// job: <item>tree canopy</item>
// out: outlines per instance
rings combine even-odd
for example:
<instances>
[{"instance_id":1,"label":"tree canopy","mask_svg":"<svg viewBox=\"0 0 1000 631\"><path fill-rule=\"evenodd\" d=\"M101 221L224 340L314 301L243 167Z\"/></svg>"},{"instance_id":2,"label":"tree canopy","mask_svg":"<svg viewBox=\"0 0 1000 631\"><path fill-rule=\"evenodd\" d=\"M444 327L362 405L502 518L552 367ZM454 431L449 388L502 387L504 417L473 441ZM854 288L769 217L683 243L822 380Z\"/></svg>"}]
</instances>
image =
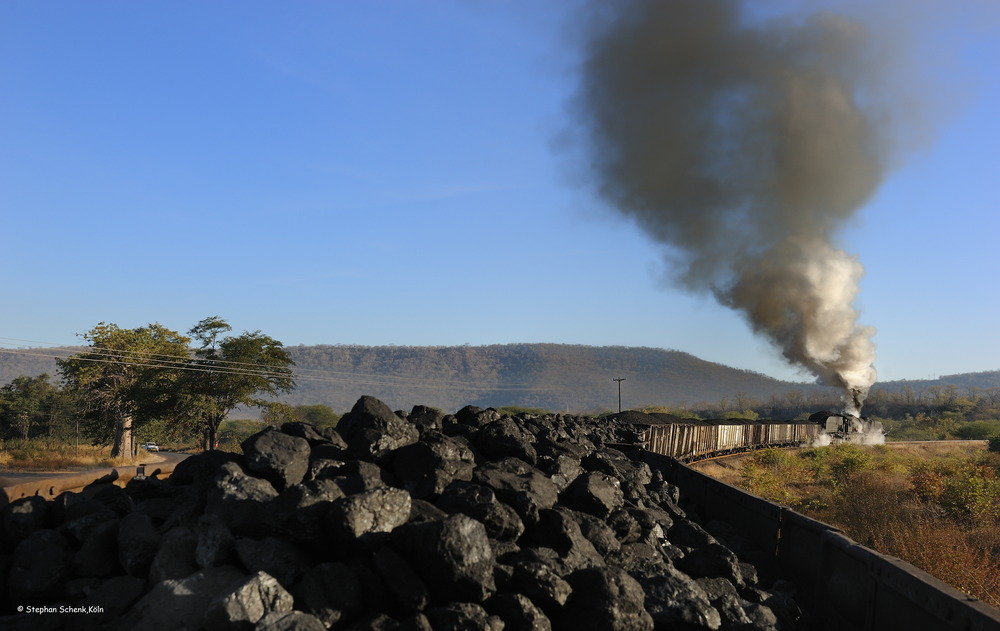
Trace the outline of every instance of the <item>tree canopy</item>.
<instances>
[{"instance_id":1,"label":"tree canopy","mask_svg":"<svg viewBox=\"0 0 1000 631\"><path fill-rule=\"evenodd\" d=\"M89 344L88 349L71 357L57 360L59 371L68 388L81 396L89 412L112 431L112 458L133 453L133 436L135 429L145 423L171 413L174 390L180 372L190 360L188 348L189 338L158 324L131 329L123 329L116 325L102 322L82 336Z\"/></svg>"},{"instance_id":2,"label":"tree canopy","mask_svg":"<svg viewBox=\"0 0 1000 631\"><path fill-rule=\"evenodd\" d=\"M201 425L205 449L216 447L220 424L232 410L239 406L264 407L270 403L261 396L291 391L294 385L291 367L294 363L281 343L259 331L245 332L240 335L221 337L232 328L219 316L203 319L188 332L201 346L193 350L190 370L183 377L180 389L185 413Z\"/></svg>"},{"instance_id":3,"label":"tree canopy","mask_svg":"<svg viewBox=\"0 0 1000 631\"><path fill-rule=\"evenodd\" d=\"M54 432L55 422L60 413L59 402L60 392L58 388L49 382L49 375L43 374L34 377L20 376L0 389L0 437L5 438L11 437L25 440L41 426L46 424L48 432Z\"/></svg>"},{"instance_id":4,"label":"tree canopy","mask_svg":"<svg viewBox=\"0 0 1000 631\"><path fill-rule=\"evenodd\" d=\"M89 344L87 350L56 362L67 389L82 396L96 431L107 431L111 440L113 457L133 453L133 435L142 427L153 427L166 421L201 433L205 449L216 445L219 424L236 406L264 406L268 402L261 397L290 391L295 385L290 367L293 362L280 342L258 331L243 333L237 336L223 336L232 329L221 317L214 316L203 320L189 331L189 337L155 323L129 330L103 322L82 336ZM190 347L193 339L198 346Z\"/></svg>"}]
</instances>

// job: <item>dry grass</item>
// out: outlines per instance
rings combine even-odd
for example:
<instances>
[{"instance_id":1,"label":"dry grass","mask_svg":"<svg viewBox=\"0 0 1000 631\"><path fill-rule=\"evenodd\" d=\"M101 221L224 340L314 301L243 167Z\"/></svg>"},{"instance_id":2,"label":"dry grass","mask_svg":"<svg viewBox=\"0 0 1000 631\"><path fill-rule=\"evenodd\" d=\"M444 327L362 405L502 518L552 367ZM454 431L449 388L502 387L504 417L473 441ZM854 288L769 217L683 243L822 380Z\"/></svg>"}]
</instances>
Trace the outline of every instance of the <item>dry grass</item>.
<instances>
[{"instance_id":1,"label":"dry grass","mask_svg":"<svg viewBox=\"0 0 1000 631\"><path fill-rule=\"evenodd\" d=\"M904 476L874 471L867 471L854 476L827 511L815 516L843 529L851 538L875 550L904 560L962 591L995 607L1000 607L1000 558L995 554L1000 545L1000 524L979 526L947 516L939 506L918 500L911 491Z\"/></svg>"},{"instance_id":2,"label":"dry grass","mask_svg":"<svg viewBox=\"0 0 1000 631\"><path fill-rule=\"evenodd\" d=\"M955 441L953 442L933 442L887 443L885 447L901 458L938 458L950 456L971 457L983 451L983 445L976 443L971 443L964 441Z\"/></svg>"},{"instance_id":3,"label":"dry grass","mask_svg":"<svg viewBox=\"0 0 1000 631\"><path fill-rule=\"evenodd\" d=\"M873 547L887 554L898 557L924 570L958 589L995 607L1000 607L1000 558L993 555L973 533L952 521L931 517L923 517L907 521L897 521L889 526Z\"/></svg>"},{"instance_id":4,"label":"dry grass","mask_svg":"<svg viewBox=\"0 0 1000 631\"><path fill-rule=\"evenodd\" d=\"M91 468L100 468L134 465L134 458L110 458L110 447L83 445L53 444L47 445L39 441L27 441L16 443L9 442L0 452L0 470L11 471L51 472Z\"/></svg>"},{"instance_id":5,"label":"dry grass","mask_svg":"<svg viewBox=\"0 0 1000 631\"><path fill-rule=\"evenodd\" d=\"M848 536L863 545L911 563L952 586L995 607L1000 606L1000 492L995 471L1000 468L998 455L959 447L932 456L920 446L899 449L842 447L805 450L797 455L760 452L742 463L740 487L783 503L814 518L842 529Z\"/></svg>"},{"instance_id":6,"label":"dry grass","mask_svg":"<svg viewBox=\"0 0 1000 631\"><path fill-rule=\"evenodd\" d=\"M813 516L842 529L858 542L877 549L880 534L886 532L896 520L912 518L915 511L908 503L910 496L905 479L900 476L881 474L869 471L852 476L837 493L832 494L830 504L822 509L813 511Z\"/></svg>"}]
</instances>

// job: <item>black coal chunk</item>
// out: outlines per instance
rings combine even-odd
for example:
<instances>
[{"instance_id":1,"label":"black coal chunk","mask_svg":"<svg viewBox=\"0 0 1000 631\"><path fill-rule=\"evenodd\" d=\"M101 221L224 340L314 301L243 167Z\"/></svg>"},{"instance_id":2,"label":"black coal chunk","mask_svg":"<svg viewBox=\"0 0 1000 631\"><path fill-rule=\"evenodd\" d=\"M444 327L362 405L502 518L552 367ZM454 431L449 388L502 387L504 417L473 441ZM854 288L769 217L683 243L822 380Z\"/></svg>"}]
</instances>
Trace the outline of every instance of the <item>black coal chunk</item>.
<instances>
[{"instance_id":1,"label":"black coal chunk","mask_svg":"<svg viewBox=\"0 0 1000 631\"><path fill-rule=\"evenodd\" d=\"M569 507L600 517L605 517L624 505L624 497L619 480L604 472L592 471L577 477L562 494L563 503Z\"/></svg>"},{"instance_id":2,"label":"black coal chunk","mask_svg":"<svg viewBox=\"0 0 1000 631\"><path fill-rule=\"evenodd\" d=\"M561 626L568 629L604 629L612 631L652 631L655 622L644 607L645 595L641 585L624 571L607 567L580 569L568 578L573 591L562 613Z\"/></svg>"},{"instance_id":3,"label":"black coal chunk","mask_svg":"<svg viewBox=\"0 0 1000 631\"><path fill-rule=\"evenodd\" d=\"M209 605L205 615L205 627L213 629L252 630L258 621L270 614L283 614L291 612L293 604L293 598L276 579L265 572L261 571L250 577L231 584L216 596Z\"/></svg>"},{"instance_id":4,"label":"black coal chunk","mask_svg":"<svg viewBox=\"0 0 1000 631\"><path fill-rule=\"evenodd\" d=\"M65 584L71 575L72 552L69 541L58 532L50 529L41 529L32 533L22 540L15 548L8 577L11 601L18 603L40 604L61 599L65 592Z\"/></svg>"},{"instance_id":5,"label":"black coal chunk","mask_svg":"<svg viewBox=\"0 0 1000 631\"><path fill-rule=\"evenodd\" d=\"M515 509L523 520L528 524L537 522L540 510L553 507L558 502L558 490L554 483L542 472L529 464L517 458L508 457L502 460L487 463L477 467L473 477L475 482L493 489L499 499Z\"/></svg>"},{"instance_id":6,"label":"black coal chunk","mask_svg":"<svg viewBox=\"0 0 1000 631\"><path fill-rule=\"evenodd\" d=\"M373 397L362 397L335 429L320 429L297 422L263 430L244 441L242 454L211 451L186 458L168 479L133 480L124 488L106 487L94 493L64 493L50 503L38 497L20 499L0 509L0 605L47 604L102 607L105 613L72 619L0 616L0 628L137 629L244 629L258 631L435 631L475 629L542 631L686 629L749 629L793 631L802 618L790 584L763 590L752 564L755 552L733 526L712 521L706 528L679 507L679 490L665 481L663 472L611 447L637 435L637 429L620 419L600 420L557 414L508 414L469 405L452 415L421 405L399 413Z\"/></svg>"},{"instance_id":7,"label":"black coal chunk","mask_svg":"<svg viewBox=\"0 0 1000 631\"><path fill-rule=\"evenodd\" d=\"M291 435L269 428L248 438L241 444L248 470L269 481L279 491L302 481L309 467L310 443L306 438Z\"/></svg>"},{"instance_id":8,"label":"black coal chunk","mask_svg":"<svg viewBox=\"0 0 1000 631\"><path fill-rule=\"evenodd\" d=\"M391 546L411 563L427 584L435 598L443 602L453 599L461 601L482 602L495 591L493 572L495 558L484 525L480 522L461 513L439 520L407 524L393 531L390 541Z\"/></svg>"},{"instance_id":9,"label":"black coal chunk","mask_svg":"<svg viewBox=\"0 0 1000 631\"><path fill-rule=\"evenodd\" d=\"M338 431L347 443L351 454L358 459L367 460L374 460L399 447L416 442L419 436L417 428L399 416L380 400L364 395L355 405L350 412L342 417L337 426Z\"/></svg>"}]
</instances>

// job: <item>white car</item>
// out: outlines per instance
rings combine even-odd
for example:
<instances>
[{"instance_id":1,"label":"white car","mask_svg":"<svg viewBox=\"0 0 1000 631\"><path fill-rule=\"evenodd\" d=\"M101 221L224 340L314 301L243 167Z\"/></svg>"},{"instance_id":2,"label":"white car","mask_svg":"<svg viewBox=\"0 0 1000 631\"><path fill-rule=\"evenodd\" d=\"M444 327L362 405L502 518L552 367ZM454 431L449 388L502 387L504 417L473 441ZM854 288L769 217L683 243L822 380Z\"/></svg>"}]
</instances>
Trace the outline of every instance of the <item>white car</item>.
<instances>
[{"instance_id":1,"label":"white car","mask_svg":"<svg viewBox=\"0 0 1000 631\"><path fill-rule=\"evenodd\" d=\"M159 448L157 444L152 442L148 442L143 445L143 448L150 452L158 452Z\"/></svg>"}]
</instances>

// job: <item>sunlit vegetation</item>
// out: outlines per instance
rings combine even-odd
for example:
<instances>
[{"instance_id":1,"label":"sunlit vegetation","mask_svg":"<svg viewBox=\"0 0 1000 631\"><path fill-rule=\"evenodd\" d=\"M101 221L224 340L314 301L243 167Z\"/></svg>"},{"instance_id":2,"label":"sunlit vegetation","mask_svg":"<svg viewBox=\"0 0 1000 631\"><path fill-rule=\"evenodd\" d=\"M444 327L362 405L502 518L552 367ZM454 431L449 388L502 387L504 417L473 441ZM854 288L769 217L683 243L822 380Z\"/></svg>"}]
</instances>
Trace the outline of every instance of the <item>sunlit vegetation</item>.
<instances>
[{"instance_id":1,"label":"sunlit vegetation","mask_svg":"<svg viewBox=\"0 0 1000 631\"><path fill-rule=\"evenodd\" d=\"M265 428L268 424L256 419L227 419L221 424L219 434L219 443L218 448L226 451L237 452L241 451L240 444L247 438L260 431Z\"/></svg>"},{"instance_id":2,"label":"sunlit vegetation","mask_svg":"<svg viewBox=\"0 0 1000 631\"><path fill-rule=\"evenodd\" d=\"M963 591L1000 608L1000 452L966 450L935 457L896 448L840 445L796 451L762 450L744 462L741 471L741 485L750 492L791 507L811 517L838 527L859 543L907 561Z\"/></svg>"},{"instance_id":3,"label":"sunlit vegetation","mask_svg":"<svg viewBox=\"0 0 1000 631\"><path fill-rule=\"evenodd\" d=\"M923 413L918 413L914 415L907 415L900 419L885 418L882 422L888 431L891 440L987 440L1000 435L1000 420L995 419L983 420L968 420L960 418L952 418Z\"/></svg>"},{"instance_id":4,"label":"sunlit vegetation","mask_svg":"<svg viewBox=\"0 0 1000 631\"><path fill-rule=\"evenodd\" d=\"M322 404L310 405L290 405L282 403L268 405L260 419L237 418L224 420L220 426L218 448L230 451L241 452L240 444L247 438L269 426L279 427L285 422L301 422L310 424L318 430L335 427L341 417L328 406Z\"/></svg>"},{"instance_id":5,"label":"sunlit vegetation","mask_svg":"<svg viewBox=\"0 0 1000 631\"><path fill-rule=\"evenodd\" d=\"M131 457L119 458L110 458L108 447L85 444L79 445L63 442L55 442L38 439L9 441L4 448L0 450L0 477L3 470L50 472L68 470L95 468L109 468L133 464L135 459Z\"/></svg>"},{"instance_id":6,"label":"sunlit vegetation","mask_svg":"<svg viewBox=\"0 0 1000 631\"><path fill-rule=\"evenodd\" d=\"M17 439L22 444L45 444L48 453L72 439L78 444L81 438L93 445L110 445L110 457L127 459L138 453L142 441L181 443L196 438L204 449L217 444L220 423L234 410L241 407L260 408L272 403L265 398L292 391L294 382L290 366L294 364L280 342L257 331L228 336L231 326L215 315L199 322L184 335L155 323L129 330L103 321L82 336L88 345L72 355L55 358L60 381L54 385L45 372L35 377L17 376L0 389L0 450L6 450L6 442Z\"/></svg>"}]
</instances>

